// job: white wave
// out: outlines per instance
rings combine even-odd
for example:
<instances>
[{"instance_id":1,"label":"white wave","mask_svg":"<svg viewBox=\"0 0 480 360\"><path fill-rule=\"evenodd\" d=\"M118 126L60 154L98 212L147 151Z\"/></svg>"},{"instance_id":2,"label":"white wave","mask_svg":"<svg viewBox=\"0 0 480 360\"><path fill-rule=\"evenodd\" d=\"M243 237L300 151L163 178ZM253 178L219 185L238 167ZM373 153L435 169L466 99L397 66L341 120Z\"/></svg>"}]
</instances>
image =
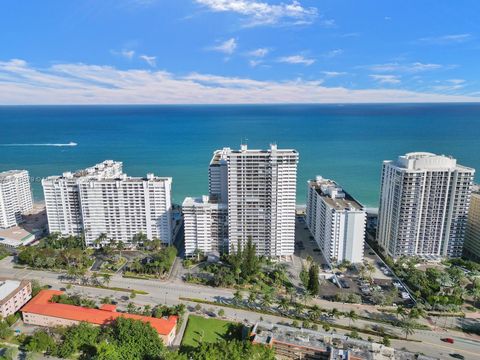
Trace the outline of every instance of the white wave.
<instances>
[{"instance_id":1,"label":"white wave","mask_svg":"<svg viewBox=\"0 0 480 360\"><path fill-rule=\"evenodd\" d=\"M77 146L78 144L74 142L71 142L67 143L29 143L21 144L23 143L4 144L0 144L0 146L9 146L13 147L18 146L43 146L62 147L70 147Z\"/></svg>"}]
</instances>

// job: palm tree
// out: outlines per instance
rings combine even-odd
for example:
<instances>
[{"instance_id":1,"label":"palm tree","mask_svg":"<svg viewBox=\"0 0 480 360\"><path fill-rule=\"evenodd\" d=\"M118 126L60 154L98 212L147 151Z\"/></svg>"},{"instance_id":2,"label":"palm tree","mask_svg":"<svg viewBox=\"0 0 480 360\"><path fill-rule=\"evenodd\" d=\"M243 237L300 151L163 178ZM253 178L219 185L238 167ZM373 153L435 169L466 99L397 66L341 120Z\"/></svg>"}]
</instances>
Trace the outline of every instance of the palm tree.
<instances>
[{"instance_id":1,"label":"palm tree","mask_svg":"<svg viewBox=\"0 0 480 360\"><path fill-rule=\"evenodd\" d=\"M308 301L311 300L312 296L310 293L311 292L305 291L302 295L302 299L305 306L306 306Z\"/></svg>"},{"instance_id":2,"label":"palm tree","mask_svg":"<svg viewBox=\"0 0 480 360\"><path fill-rule=\"evenodd\" d=\"M256 292L252 290L249 294L247 301L249 305L250 306L254 305L256 301L257 297L257 296Z\"/></svg>"},{"instance_id":3,"label":"palm tree","mask_svg":"<svg viewBox=\"0 0 480 360\"><path fill-rule=\"evenodd\" d=\"M102 246L105 241L106 243L107 238L107 234L105 233L101 233L98 237L98 238L93 241L93 243L97 248Z\"/></svg>"},{"instance_id":4,"label":"palm tree","mask_svg":"<svg viewBox=\"0 0 480 360\"><path fill-rule=\"evenodd\" d=\"M357 313L353 310L349 311L346 315L347 318L349 318L349 326L351 326L351 322L353 321L354 323L358 318L358 317Z\"/></svg>"},{"instance_id":5,"label":"palm tree","mask_svg":"<svg viewBox=\"0 0 480 360\"><path fill-rule=\"evenodd\" d=\"M470 294L472 297L474 301L474 306L477 307L478 307L478 303L480 300L480 285L475 284L473 288L471 289Z\"/></svg>"},{"instance_id":6,"label":"palm tree","mask_svg":"<svg viewBox=\"0 0 480 360\"><path fill-rule=\"evenodd\" d=\"M404 332L405 336L405 340L407 340L409 335L411 335L415 333L414 328L415 330L416 324L412 319L407 319L409 318L405 319L404 319L400 325L403 334Z\"/></svg>"},{"instance_id":7,"label":"palm tree","mask_svg":"<svg viewBox=\"0 0 480 360\"><path fill-rule=\"evenodd\" d=\"M109 282L110 283L112 275L107 273L103 273L102 276L103 281L105 286L108 286Z\"/></svg>"},{"instance_id":8,"label":"palm tree","mask_svg":"<svg viewBox=\"0 0 480 360\"><path fill-rule=\"evenodd\" d=\"M98 283L98 273L94 272L92 272L92 275L91 273L90 278L92 285L97 285Z\"/></svg>"},{"instance_id":9,"label":"palm tree","mask_svg":"<svg viewBox=\"0 0 480 360\"><path fill-rule=\"evenodd\" d=\"M313 321L315 321L319 319L321 315L321 310L319 306L317 305L313 305L309 311L309 318Z\"/></svg>"},{"instance_id":10,"label":"palm tree","mask_svg":"<svg viewBox=\"0 0 480 360\"><path fill-rule=\"evenodd\" d=\"M238 304L242 302L243 300L243 295L240 290L236 290L234 294L234 298L233 299L236 305L237 304Z\"/></svg>"},{"instance_id":11,"label":"palm tree","mask_svg":"<svg viewBox=\"0 0 480 360\"><path fill-rule=\"evenodd\" d=\"M121 256L122 256L122 252L125 248L125 245L123 241L118 241L116 245L117 252L118 250L120 255Z\"/></svg>"},{"instance_id":12,"label":"palm tree","mask_svg":"<svg viewBox=\"0 0 480 360\"><path fill-rule=\"evenodd\" d=\"M270 294L269 293L265 293L262 297L261 302L261 306L265 308L269 308L270 307L272 303L272 299Z\"/></svg>"},{"instance_id":13,"label":"palm tree","mask_svg":"<svg viewBox=\"0 0 480 360\"><path fill-rule=\"evenodd\" d=\"M294 304L294 308L297 315L300 316L301 316L304 309L304 305L302 303L296 302Z\"/></svg>"},{"instance_id":14,"label":"palm tree","mask_svg":"<svg viewBox=\"0 0 480 360\"><path fill-rule=\"evenodd\" d=\"M427 313L425 309L417 304L416 306L411 309L408 315L409 318L412 319L416 319L425 318L427 315Z\"/></svg>"},{"instance_id":15,"label":"palm tree","mask_svg":"<svg viewBox=\"0 0 480 360\"><path fill-rule=\"evenodd\" d=\"M332 318L336 318L337 320L340 316L340 311L338 309L334 308L333 308L329 311L329 316Z\"/></svg>"},{"instance_id":16,"label":"palm tree","mask_svg":"<svg viewBox=\"0 0 480 360\"><path fill-rule=\"evenodd\" d=\"M395 310L396 316L398 321L400 318L400 316L404 316L406 313L405 308L401 305L399 305Z\"/></svg>"},{"instance_id":17,"label":"palm tree","mask_svg":"<svg viewBox=\"0 0 480 360\"><path fill-rule=\"evenodd\" d=\"M289 307L289 302L285 297L281 297L278 302L278 309L280 309L284 312L286 312L288 311L290 306Z\"/></svg>"}]
</instances>

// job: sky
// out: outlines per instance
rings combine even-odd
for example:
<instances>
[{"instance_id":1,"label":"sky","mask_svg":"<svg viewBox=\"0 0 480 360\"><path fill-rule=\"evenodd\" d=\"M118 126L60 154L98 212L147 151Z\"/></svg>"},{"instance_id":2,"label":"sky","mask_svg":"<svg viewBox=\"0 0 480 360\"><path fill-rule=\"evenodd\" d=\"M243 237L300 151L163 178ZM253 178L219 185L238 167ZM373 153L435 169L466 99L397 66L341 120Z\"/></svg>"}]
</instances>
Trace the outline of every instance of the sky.
<instances>
[{"instance_id":1,"label":"sky","mask_svg":"<svg viewBox=\"0 0 480 360\"><path fill-rule=\"evenodd\" d=\"M363 103L386 102L465 102L480 101L480 0L165 0L1 0L0 5L0 104L186 104L271 103Z\"/></svg>"}]
</instances>

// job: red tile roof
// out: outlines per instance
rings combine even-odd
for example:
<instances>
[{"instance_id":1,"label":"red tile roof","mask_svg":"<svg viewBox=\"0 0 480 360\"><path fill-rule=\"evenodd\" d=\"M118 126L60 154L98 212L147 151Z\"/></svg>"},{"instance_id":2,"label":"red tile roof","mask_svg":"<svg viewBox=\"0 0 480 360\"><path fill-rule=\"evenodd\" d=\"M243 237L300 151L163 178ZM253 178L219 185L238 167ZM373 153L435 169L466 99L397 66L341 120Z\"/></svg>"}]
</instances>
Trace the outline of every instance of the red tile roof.
<instances>
[{"instance_id":1,"label":"red tile roof","mask_svg":"<svg viewBox=\"0 0 480 360\"><path fill-rule=\"evenodd\" d=\"M30 313L47 316L101 325L106 324L120 317L128 318L142 321L149 324L161 335L169 335L177 324L178 316L169 316L167 319L163 318L156 318L133 314L115 312L117 308L113 305L102 305L100 309L91 309L73 305L55 303L49 302L54 295L61 295L64 291L50 290L43 290L20 310L24 313Z\"/></svg>"}]
</instances>

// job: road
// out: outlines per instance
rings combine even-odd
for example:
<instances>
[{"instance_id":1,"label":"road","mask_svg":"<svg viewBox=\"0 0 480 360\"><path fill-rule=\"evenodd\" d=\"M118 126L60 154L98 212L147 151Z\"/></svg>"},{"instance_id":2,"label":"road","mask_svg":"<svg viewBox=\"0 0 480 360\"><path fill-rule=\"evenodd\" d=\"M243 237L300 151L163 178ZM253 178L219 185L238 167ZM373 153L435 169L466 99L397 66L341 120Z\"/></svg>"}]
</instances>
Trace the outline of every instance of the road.
<instances>
[{"instance_id":1,"label":"road","mask_svg":"<svg viewBox=\"0 0 480 360\"><path fill-rule=\"evenodd\" d=\"M184 283L176 279L163 282L158 281L122 278L120 275L114 274L109 285L110 286L146 291L149 295L139 295L132 301L139 305L148 305L162 304L171 305L178 304L181 297L197 298L212 301L220 301L233 298L233 290L227 289L208 287ZM395 340L391 342L393 346L400 349L404 348L414 352L419 352L442 358L449 358L449 353L454 352L460 353L468 359L475 359L480 351L480 342L464 337L460 332L450 332L419 330L411 337L422 342L410 342ZM65 287L65 283L61 281L59 274L46 271L36 271L25 269L17 269L13 268L10 257L0 261L0 277L8 277L18 279L36 279L42 283L51 285L55 288ZM227 317L236 321L254 323L262 317L265 321L291 323L290 319L277 316L265 315L245 310L223 308ZM77 292L96 299L110 295L120 302L120 306L130 301L124 297L129 294L124 292L80 286L74 286L70 291ZM318 300L319 305L329 309L335 307L343 311L349 311L350 309L367 311L372 310L361 305L341 304ZM353 324L360 329L371 325L375 322L358 320ZM447 344L440 341L441 337L451 337L455 339L455 344ZM349 325L349 320L343 318L334 320L336 324ZM218 312L219 306L202 305L203 308L211 308ZM398 333L398 329L384 324L380 325ZM337 330L340 334L345 331ZM193 307L196 303L189 303Z\"/></svg>"}]
</instances>

